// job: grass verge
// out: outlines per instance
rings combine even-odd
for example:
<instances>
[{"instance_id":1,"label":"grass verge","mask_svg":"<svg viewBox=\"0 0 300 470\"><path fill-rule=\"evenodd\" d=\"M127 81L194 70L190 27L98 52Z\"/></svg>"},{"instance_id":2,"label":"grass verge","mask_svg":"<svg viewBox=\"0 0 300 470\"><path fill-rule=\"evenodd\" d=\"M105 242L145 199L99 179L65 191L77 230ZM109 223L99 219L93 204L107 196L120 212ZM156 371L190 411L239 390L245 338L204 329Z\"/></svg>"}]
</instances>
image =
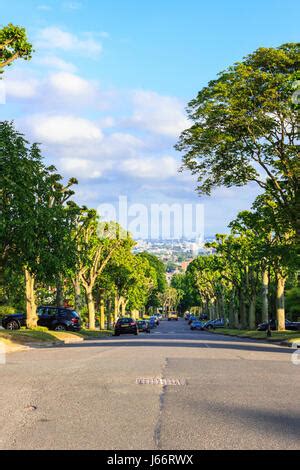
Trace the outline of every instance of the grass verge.
<instances>
[{"instance_id":1,"label":"grass verge","mask_svg":"<svg viewBox=\"0 0 300 470\"><path fill-rule=\"evenodd\" d=\"M61 342L63 341L56 337L51 333L55 333L47 330L42 330L38 329L34 330L29 330L21 328L20 330L16 330L12 331L8 330L0 330L0 339L5 339L15 343L23 344L34 343L34 342L41 343L47 343L51 342L52 343L56 341Z\"/></svg>"},{"instance_id":2,"label":"grass verge","mask_svg":"<svg viewBox=\"0 0 300 470\"><path fill-rule=\"evenodd\" d=\"M113 332L112 330L91 330L83 329L79 331L81 332L73 332L72 334L79 336L86 340L87 339L91 339L105 337L110 336L114 333Z\"/></svg>"},{"instance_id":3,"label":"grass verge","mask_svg":"<svg viewBox=\"0 0 300 470\"><path fill-rule=\"evenodd\" d=\"M48 330L47 328L38 327L38 328L31 330L24 328L17 330L9 331L11 330L0 330L0 339L8 341L14 343L24 345L37 343L41 343L46 345L48 343L61 343L61 344L74 341L79 338L85 340L95 338L99 338L112 335L112 331L108 330L100 331L92 331L83 329L79 332L55 331Z\"/></svg>"},{"instance_id":4,"label":"grass verge","mask_svg":"<svg viewBox=\"0 0 300 470\"><path fill-rule=\"evenodd\" d=\"M213 333L239 337L244 338L249 338L261 340L265 340L278 342L283 341L300 340L300 332L294 331L283 331L285 332L272 331L272 337L267 337L267 333L263 331L250 330L228 329L220 329L218 330L209 330Z\"/></svg>"}]
</instances>

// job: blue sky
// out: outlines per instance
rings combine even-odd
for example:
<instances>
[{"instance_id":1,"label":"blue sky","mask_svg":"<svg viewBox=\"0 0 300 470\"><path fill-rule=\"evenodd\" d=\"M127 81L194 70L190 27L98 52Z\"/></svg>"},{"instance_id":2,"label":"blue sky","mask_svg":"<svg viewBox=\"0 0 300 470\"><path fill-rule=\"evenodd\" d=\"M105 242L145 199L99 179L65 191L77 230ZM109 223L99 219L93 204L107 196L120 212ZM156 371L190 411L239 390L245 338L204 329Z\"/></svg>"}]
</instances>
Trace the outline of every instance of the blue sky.
<instances>
[{"instance_id":1,"label":"blue sky","mask_svg":"<svg viewBox=\"0 0 300 470\"><path fill-rule=\"evenodd\" d=\"M0 0L1 25L10 22L25 26L36 51L31 62L18 62L6 72L7 102L0 107L1 119L15 119L16 124L30 140L41 142L46 161L53 162L64 176L76 176L80 183L77 189L78 201L95 207L104 202L115 201L119 194L128 196L129 201L141 203L203 203L205 207L205 235L226 231L226 226L239 210L249 208L258 190L253 184L245 188L217 189L210 198L199 198L194 191L195 181L188 173L178 174L180 156L173 148L179 134L187 125L184 108L197 91L220 71L260 46L277 46L285 42L298 42L300 3L294 0L241 1L161 0L146 1L126 0L52 0L13 0L9 2Z\"/></svg>"}]
</instances>

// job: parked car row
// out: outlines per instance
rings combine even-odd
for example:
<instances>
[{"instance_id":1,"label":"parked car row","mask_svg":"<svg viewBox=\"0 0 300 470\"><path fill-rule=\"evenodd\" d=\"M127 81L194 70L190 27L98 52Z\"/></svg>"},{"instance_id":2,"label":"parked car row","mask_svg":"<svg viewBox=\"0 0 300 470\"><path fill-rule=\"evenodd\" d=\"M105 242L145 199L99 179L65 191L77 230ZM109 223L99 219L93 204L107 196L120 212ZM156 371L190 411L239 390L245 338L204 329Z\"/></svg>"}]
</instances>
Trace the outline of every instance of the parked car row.
<instances>
[{"instance_id":1,"label":"parked car row","mask_svg":"<svg viewBox=\"0 0 300 470\"><path fill-rule=\"evenodd\" d=\"M79 331L82 326L81 318L75 310L68 308L62 307L40 306L37 310L38 320L37 322L38 326L44 326L51 330L60 331ZM17 330L26 325L26 315L22 313L5 315L2 319L2 327L9 330Z\"/></svg>"},{"instance_id":2,"label":"parked car row","mask_svg":"<svg viewBox=\"0 0 300 470\"><path fill-rule=\"evenodd\" d=\"M198 317L189 313L186 313L184 317L190 326L191 330L206 330L218 328L224 328L225 326L225 322L223 318L216 319L212 320L204 321L208 319L206 315L201 315Z\"/></svg>"},{"instance_id":3,"label":"parked car row","mask_svg":"<svg viewBox=\"0 0 300 470\"><path fill-rule=\"evenodd\" d=\"M220 328L225 328L225 320L222 318L213 320L205 321L207 322L202 321L201 316L197 317L194 315L187 313L184 318L187 321L191 328L191 330L206 330ZM275 319L272 319L267 322L260 323L257 328L258 331L266 331L270 328L272 330L277 330L277 323ZM300 322L294 322L287 319L285 321L285 329L293 331L300 331Z\"/></svg>"},{"instance_id":4,"label":"parked car row","mask_svg":"<svg viewBox=\"0 0 300 470\"><path fill-rule=\"evenodd\" d=\"M37 325L46 327L50 330L61 331L79 331L82 327L82 322L78 313L72 309L63 307L41 306L37 309L38 320ZM159 325L161 317L159 313L148 318L136 320L126 317L118 319L114 326L114 332L116 336L127 333L135 334L136 335L142 332L150 333L151 330ZM2 327L8 330L16 330L26 326L26 317L25 313L18 313L6 315L2 318Z\"/></svg>"},{"instance_id":5,"label":"parked car row","mask_svg":"<svg viewBox=\"0 0 300 470\"><path fill-rule=\"evenodd\" d=\"M276 320L274 319L272 319L268 321L270 322L264 322L260 324L259 323L257 330L260 331L265 331L269 329L269 326L271 330L276 330L277 328ZM287 319L285 321L285 329L287 330L296 331L300 331L300 322L293 322Z\"/></svg>"},{"instance_id":6,"label":"parked car row","mask_svg":"<svg viewBox=\"0 0 300 470\"><path fill-rule=\"evenodd\" d=\"M115 336L119 336L122 334L132 334L137 335L143 332L150 333L152 329L158 326L160 322L160 315L156 314L146 319L140 319L136 320L132 318L128 317L123 317L118 319L114 326L114 332Z\"/></svg>"},{"instance_id":7,"label":"parked car row","mask_svg":"<svg viewBox=\"0 0 300 470\"><path fill-rule=\"evenodd\" d=\"M201 321L197 319L198 320L193 320L190 325L191 325L191 330L197 330L195 329L202 330L206 330L220 328L224 328L225 326L225 324L224 319L218 319L212 320L205 322Z\"/></svg>"}]
</instances>

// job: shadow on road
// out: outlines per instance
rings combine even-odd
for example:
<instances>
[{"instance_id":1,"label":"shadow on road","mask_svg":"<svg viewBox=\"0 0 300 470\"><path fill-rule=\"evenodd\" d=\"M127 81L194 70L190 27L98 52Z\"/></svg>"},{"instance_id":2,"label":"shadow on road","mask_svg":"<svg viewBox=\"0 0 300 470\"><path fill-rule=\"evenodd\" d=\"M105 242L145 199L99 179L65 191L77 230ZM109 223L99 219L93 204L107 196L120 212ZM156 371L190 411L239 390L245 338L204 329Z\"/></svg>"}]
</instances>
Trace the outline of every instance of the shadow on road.
<instances>
[{"instance_id":1,"label":"shadow on road","mask_svg":"<svg viewBox=\"0 0 300 470\"><path fill-rule=\"evenodd\" d=\"M220 418L220 413L226 416L227 414L229 419L240 422L242 421L243 425L252 429L256 429L265 434L265 438L268 442L271 435L275 433L290 439L294 442L300 440L300 414L295 410L291 413L286 412L288 411L278 409L273 411L269 409L265 409L261 407L255 407L237 406L233 404L226 406L222 403L216 402L213 408L209 402L204 399L202 401L202 407L207 407L208 412L216 415L216 420ZM189 405L193 406L193 399Z\"/></svg>"},{"instance_id":2,"label":"shadow on road","mask_svg":"<svg viewBox=\"0 0 300 470\"><path fill-rule=\"evenodd\" d=\"M195 340L185 339L186 340L170 338L166 339L160 338L146 338L141 336L136 338L129 337L127 338L122 337L118 338L110 338L98 340L89 340L79 343L55 346L55 348L94 348L109 347L113 348L124 347L168 347L172 348L176 347L181 348L204 348L226 350L233 350L255 352L262 352L284 354L291 354L292 352L290 348L269 345L259 344L250 340L233 341L227 340L213 341L205 338L201 340L195 338Z\"/></svg>"}]
</instances>

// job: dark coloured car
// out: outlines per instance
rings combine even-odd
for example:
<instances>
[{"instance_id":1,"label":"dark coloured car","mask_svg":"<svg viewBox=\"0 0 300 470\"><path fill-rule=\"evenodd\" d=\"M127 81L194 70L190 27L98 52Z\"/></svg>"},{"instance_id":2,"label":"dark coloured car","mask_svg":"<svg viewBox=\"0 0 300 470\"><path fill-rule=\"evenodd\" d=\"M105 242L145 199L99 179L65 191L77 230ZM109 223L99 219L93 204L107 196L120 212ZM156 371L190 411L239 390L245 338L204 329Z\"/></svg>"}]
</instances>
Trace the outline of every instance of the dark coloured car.
<instances>
[{"instance_id":1,"label":"dark coloured car","mask_svg":"<svg viewBox=\"0 0 300 470\"><path fill-rule=\"evenodd\" d=\"M44 326L51 330L62 331L79 331L81 328L81 321L80 317L76 311L69 308L46 306L40 306L37 310L38 319L37 326ZM5 329L16 330L21 328L22 326L26 326L26 315L22 313L16 313L18 314L7 315L2 318L2 325Z\"/></svg>"},{"instance_id":2,"label":"dark coloured car","mask_svg":"<svg viewBox=\"0 0 300 470\"><path fill-rule=\"evenodd\" d=\"M137 321L138 331L141 332L145 332L150 333L150 326L148 321L146 320L139 320Z\"/></svg>"},{"instance_id":3,"label":"dark coloured car","mask_svg":"<svg viewBox=\"0 0 300 470\"><path fill-rule=\"evenodd\" d=\"M26 326L26 315L23 313L17 313L13 314L10 314L3 316L2 320L2 324L3 328L10 330L17 330L24 326Z\"/></svg>"},{"instance_id":4,"label":"dark coloured car","mask_svg":"<svg viewBox=\"0 0 300 470\"><path fill-rule=\"evenodd\" d=\"M122 318L118 319L115 325L115 336L119 336L122 334L131 334L138 335L139 332L137 323L134 319L127 317Z\"/></svg>"},{"instance_id":5,"label":"dark coloured car","mask_svg":"<svg viewBox=\"0 0 300 470\"><path fill-rule=\"evenodd\" d=\"M201 314L200 316L200 320L203 321L204 320L208 321L208 315L206 314Z\"/></svg>"},{"instance_id":6,"label":"dark coloured car","mask_svg":"<svg viewBox=\"0 0 300 470\"><path fill-rule=\"evenodd\" d=\"M277 330L277 324L275 319L272 319L268 322L266 322L259 324L257 330L260 331L267 331L270 324L270 329L273 330ZM285 329L288 330L296 331L300 331L300 322L293 322L286 319L285 322Z\"/></svg>"}]
</instances>

